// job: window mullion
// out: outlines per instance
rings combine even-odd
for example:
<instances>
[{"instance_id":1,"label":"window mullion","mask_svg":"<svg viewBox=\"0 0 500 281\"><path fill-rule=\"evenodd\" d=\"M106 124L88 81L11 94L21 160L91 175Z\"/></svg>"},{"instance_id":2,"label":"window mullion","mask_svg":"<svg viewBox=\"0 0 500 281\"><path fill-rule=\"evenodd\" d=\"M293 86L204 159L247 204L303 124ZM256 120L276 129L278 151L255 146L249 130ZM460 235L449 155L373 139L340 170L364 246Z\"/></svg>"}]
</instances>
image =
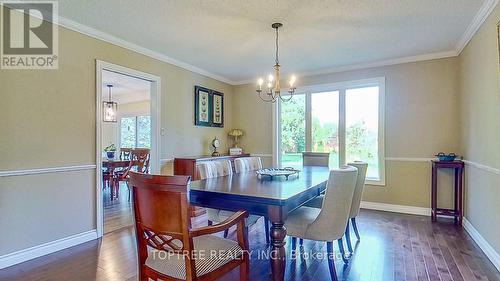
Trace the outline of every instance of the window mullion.
<instances>
[{"instance_id":1,"label":"window mullion","mask_svg":"<svg viewBox=\"0 0 500 281\"><path fill-rule=\"evenodd\" d=\"M341 166L346 164L346 89L342 87L339 91L339 130L338 134L339 140L339 163Z\"/></svg>"},{"instance_id":2,"label":"window mullion","mask_svg":"<svg viewBox=\"0 0 500 281\"><path fill-rule=\"evenodd\" d=\"M306 119L305 129L306 133L306 151L312 151L312 118L311 97L311 93L306 93L305 107Z\"/></svg>"},{"instance_id":3,"label":"window mullion","mask_svg":"<svg viewBox=\"0 0 500 281\"><path fill-rule=\"evenodd\" d=\"M138 116L135 116L135 148L138 148Z\"/></svg>"}]
</instances>

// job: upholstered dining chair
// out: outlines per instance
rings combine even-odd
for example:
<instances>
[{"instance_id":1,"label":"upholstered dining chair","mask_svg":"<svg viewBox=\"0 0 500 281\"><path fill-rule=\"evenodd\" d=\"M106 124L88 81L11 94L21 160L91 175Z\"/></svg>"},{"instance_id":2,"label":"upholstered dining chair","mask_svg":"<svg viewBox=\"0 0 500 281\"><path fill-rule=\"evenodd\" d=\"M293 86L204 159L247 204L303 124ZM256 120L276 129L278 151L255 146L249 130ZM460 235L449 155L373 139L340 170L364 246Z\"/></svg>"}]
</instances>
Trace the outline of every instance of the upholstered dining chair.
<instances>
[{"instance_id":1,"label":"upholstered dining chair","mask_svg":"<svg viewBox=\"0 0 500 281\"><path fill-rule=\"evenodd\" d=\"M228 160L217 160L215 161L211 161L198 164L197 167L200 179L204 179L225 176L231 175L233 172L231 162ZM221 210L210 208L206 208L206 211L208 220L208 224L211 225L214 223L218 223L225 220L229 217L233 215L234 212L231 211ZM254 225L260 217L255 215L250 215L246 221L247 227ZM266 226L266 241L269 245L269 237L268 232L269 228ZM228 230L224 230L224 235L227 239L228 234Z\"/></svg>"},{"instance_id":2,"label":"upholstered dining chair","mask_svg":"<svg viewBox=\"0 0 500 281\"><path fill-rule=\"evenodd\" d=\"M241 173L249 171L253 171L257 170L262 169L262 162L260 157L240 157L242 158L237 158L234 160L235 172L237 173ZM265 228L266 242L268 245L270 241L269 234L270 227L270 223L268 219L264 217Z\"/></svg>"},{"instance_id":3,"label":"upholstered dining chair","mask_svg":"<svg viewBox=\"0 0 500 281\"><path fill-rule=\"evenodd\" d=\"M296 238L327 242L328 261L330 273L332 280L337 280L337 278L334 261L333 241L337 240L344 263L348 263L344 252L342 238L347 225L358 172L356 167L349 166L345 166L339 169L334 169L330 171L327 187L323 203L321 209L304 206L298 208L290 213L285 223L287 234L292 237L292 248L295 249L296 245Z\"/></svg>"},{"instance_id":4,"label":"upholstered dining chair","mask_svg":"<svg viewBox=\"0 0 500 281\"><path fill-rule=\"evenodd\" d=\"M186 176L162 176L130 172L130 184L132 188L139 271L140 281L159 280L215 280L238 266L240 270L240 280L248 280L249 264L247 230L245 223L248 213L244 211L235 212L231 217L219 224L195 229L191 228L189 209L188 193L190 177ZM216 233L235 225L237 226L237 242L210 234Z\"/></svg>"},{"instance_id":5,"label":"upholstered dining chair","mask_svg":"<svg viewBox=\"0 0 500 281\"><path fill-rule=\"evenodd\" d=\"M360 161L355 161L347 164L350 166L357 167L358 171L354 193L349 216L353 229L358 240L360 240L360 237L356 222L356 217L359 213L362 196L365 184L365 182L368 165L367 163ZM305 206L312 207L320 209L323 203L324 196L319 196L314 198L306 203ZM346 243L349 251L352 254L353 250L350 238L350 234L349 221L348 221L345 232Z\"/></svg>"},{"instance_id":6,"label":"upholstered dining chair","mask_svg":"<svg viewBox=\"0 0 500 281\"><path fill-rule=\"evenodd\" d=\"M329 157L330 153L328 152L302 152L303 161L303 165L306 166L319 166L328 167L329 165Z\"/></svg>"},{"instance_id":7,"label":"upholstered dining chair","mask_svg":"<svg viewBox=\"0 0 500 281\"><path fill-rule=\"evenodd\" d=\"M262 169L262 162L260 157L242 157L240 158L236 158L234 161L235 171L236 173L240 173L248 171L252 171Z\"/></svg>"}]
</instances>

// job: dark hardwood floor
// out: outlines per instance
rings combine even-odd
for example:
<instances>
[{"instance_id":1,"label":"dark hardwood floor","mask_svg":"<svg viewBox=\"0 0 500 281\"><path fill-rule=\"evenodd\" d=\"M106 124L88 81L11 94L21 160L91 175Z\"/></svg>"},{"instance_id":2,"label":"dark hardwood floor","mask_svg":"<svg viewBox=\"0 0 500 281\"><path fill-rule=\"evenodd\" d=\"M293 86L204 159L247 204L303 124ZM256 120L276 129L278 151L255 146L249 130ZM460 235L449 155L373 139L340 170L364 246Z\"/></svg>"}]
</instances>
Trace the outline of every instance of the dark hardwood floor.
<instances>
[{"instance_id":1,"label":"dark hardwood floor","mask_svg":"<svg viewBox=\"0 0 500 281\"><path fill-rule=\"evenodd\" d=\"M500 274L463 229L455 227L450 221L441 220L436 223L431 223L430 218L426 217L362 210L358 220L362 241L356 244L355 253L352 257L349 266L344 267L342 261L336 261L336 266L340 280L378 280L382 281L419 280L465 280L500 280ZM93 241L5 269L0 271L0 280L10 281L25 280L137 280L135 244L133 227L126 227L107 234L100 240ZM313 280L317 281L330 280L326 259L313 258L310 254L315 252L326 253L326 243L304 241L304 254L294 259L290 259L290 243L287 243L287 260L286 280ZM249 238L252 254L250 280L270 281L270 265L267 259L258 257L258 253L267 251L262 222L251 228ZM222 280L239 280L238 269L227 275ZM195 219L192 225L199 226L206 225L206 218L202 216Z\"/></svg>"},{"instance_id":2,"label":"dark hardwood floor","mask_svg":"<svg viewBox=\"0 0 500 281\"><path fill-rule=\"evenodd\" d=\"M133 225L133 218L132 205L130 201L128 201L128 193L129 191L125 184L121 181L118 194L119 196L113 200L110 200L110 189L108 188L104 189L103 194L104 227L104 233L106 234L123 228L128 227Z\"/></svg>"}]
</instances>

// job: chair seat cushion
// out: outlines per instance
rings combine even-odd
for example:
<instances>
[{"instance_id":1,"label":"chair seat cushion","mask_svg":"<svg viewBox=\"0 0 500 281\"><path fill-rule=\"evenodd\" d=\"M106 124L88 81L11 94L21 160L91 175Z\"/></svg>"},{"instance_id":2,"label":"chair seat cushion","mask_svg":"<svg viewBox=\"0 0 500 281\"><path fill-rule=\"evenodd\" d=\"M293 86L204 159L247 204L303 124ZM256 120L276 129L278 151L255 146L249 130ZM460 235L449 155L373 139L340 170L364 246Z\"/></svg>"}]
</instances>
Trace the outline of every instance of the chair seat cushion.
<instances>
[{"instance_id":1,"label":"chair seat cushion","mask_svg":"<svg viewBox=\"0 0 500 281\"><path fill-rule=\"evenodd\" d=\"M316 208L321 209L323 203L324 195L320 195L310 200L306 203L305 202L304 206Z\"/></svg>"},{"instance_id":2,"label":"chair seat cushion","mask_svg":"<svg viewBox=\"0 0 500 281\"><path fill-rule=\"evenodd\" d=\"M222 266L242 255L242 249L235 241L211 235L205 235L193 238L194 248L196 250L195 257L195 262L196 274L198 277L216 270ZM156 250L150 252L146 260L145 264L150 268L165 275L184 280L186 279L186 267L184 257L182 254L169 253L170 252Z\"/></svg>"},{"instance_id":3,"label":"chair seat cushion","mask_svg":"<svg viewBox=\"0 0 500 281\"><path fill-rule=\"evenodd\" d=\"M226 220L233 215L234 215L235 212L230 211L207 208L207 216L209 220L215 223L220 223ZM255 224L261 216L253 215L249 215L249 217L245 219L246 224L247 228Z\"/></svg>"},{"instance_id":4,"label":"chair seat cushion","mask_svg":"<svg viewBox=\"0 0 500 281\"><path fill-rule=\"evenodd\" d=\"M285 226L287 230L287 235L300 238L306 238L306 233L308 228L310 224L314 222L318 216L321 210L317 208L302 206L290 213L285 223Z\"/></svg>"}]
</instances>

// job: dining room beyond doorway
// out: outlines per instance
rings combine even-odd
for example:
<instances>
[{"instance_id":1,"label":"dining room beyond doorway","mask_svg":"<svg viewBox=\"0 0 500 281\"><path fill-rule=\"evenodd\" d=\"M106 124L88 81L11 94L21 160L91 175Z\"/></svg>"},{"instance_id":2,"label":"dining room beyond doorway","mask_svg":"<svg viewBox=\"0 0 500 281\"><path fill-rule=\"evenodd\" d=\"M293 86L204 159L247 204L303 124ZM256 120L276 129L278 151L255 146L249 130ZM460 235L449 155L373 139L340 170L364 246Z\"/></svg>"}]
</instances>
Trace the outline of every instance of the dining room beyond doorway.
<instances>
[{"instance_id":1,"label":"dining room beyond doorway","mask_svg":"<svg viewBox=\"0 0 500 281\"><path fill-rule=\"evenodd\" d=\"M108 233L133 225L133 220L131 197L131 191L128 184L129 171L150 172L150 161L152 132L151 119L151 82L138 78L106 70L102 70L102 86L103 118L101 134L102 168L102 195L103 211L104 233Z\"/></svg>"}]
</instances>

